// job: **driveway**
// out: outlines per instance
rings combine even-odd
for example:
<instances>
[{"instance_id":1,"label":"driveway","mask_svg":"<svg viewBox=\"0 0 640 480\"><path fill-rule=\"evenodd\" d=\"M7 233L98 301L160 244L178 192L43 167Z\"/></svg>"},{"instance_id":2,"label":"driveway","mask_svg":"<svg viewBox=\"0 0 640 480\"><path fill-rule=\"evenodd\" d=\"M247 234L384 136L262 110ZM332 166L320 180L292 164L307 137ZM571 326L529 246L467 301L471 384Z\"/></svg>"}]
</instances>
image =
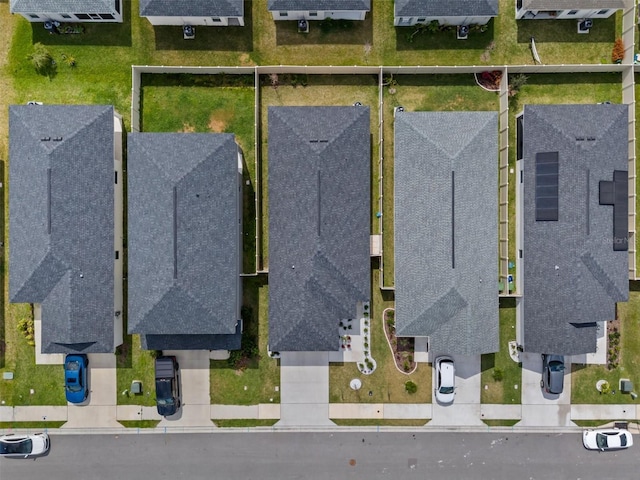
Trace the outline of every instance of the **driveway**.
<instances>
[{"instance_id":1,"label":"driveway","mask_svg":"<svg viewBox=\"0 0 640 480\"><path fill-rule=\"evenodd\" d=\"M282 426L310 426L335 425L329 418L329 352L282 352L280 360L281 378L281 411L280 421L275 425Z\"/></svg>"},{"instance_id":2,"label":"driveway","mask_svg":"<svg viewBox=\"0 0 640 480\"><path fill-rule=\"evenodd\" d=\"M542 373L542 362L541 355L537 353L526 353L521 353L522 363L522 420L516 425L521 426L576 426L571 420L571 366L570 362L571 357L565 356L565 369L563 394L553 395L544 392L540 385Z\"/></svg>"},{"instance_id":3,"label":"driveway","mask_svg":"<svg viewBox=\"0 0 640 480\"><path fill-rule=\"evenodd\" d=\"M432 419L429 425L453 425L457 426L468 425L485 425L481 420L480 400L481 384L481 356L448 355L454 359L456 377L455 380L456 384L455 397L453 403L448 405L442 405L437 403L434 392L433 397ZM433 384L432 388L435 389L437 374L435 370L435 355L434 357Z\"/></svg>"}]
</instances>

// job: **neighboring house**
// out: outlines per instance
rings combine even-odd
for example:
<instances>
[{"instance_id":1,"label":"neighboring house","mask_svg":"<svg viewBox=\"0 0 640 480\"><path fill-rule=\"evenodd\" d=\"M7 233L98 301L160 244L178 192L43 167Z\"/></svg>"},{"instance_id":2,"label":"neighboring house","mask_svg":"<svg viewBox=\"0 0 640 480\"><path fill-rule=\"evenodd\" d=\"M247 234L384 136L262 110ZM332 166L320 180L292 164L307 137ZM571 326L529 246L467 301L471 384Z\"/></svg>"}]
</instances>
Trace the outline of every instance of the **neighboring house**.
<instances>
[{"instance_id":1,"label":"neighboring house","mask_svg":"<svg viewBox=\"0 0 640 480\"><path fill-rule=\"evenodd\" d=\"M397 112L395 120L394 191L394 229L396 332L398 336L429 337L430 351L437 353L476 355L499 351L498 284L498 199L494 191L498 181L498 112Z\"/></svg>"},{"instance_id":2,"label":"neighboring house","mask_svg":"<svg viewBox=\"0 0 640 480\"><path fill-rule=\"evenodd\" d=\"M370 189L371 154L370 109L364 106L326 107L268 107L269 259L269 343L271 351L335 351L339 349L339 322L356 317L357 305L370 300L370 220L371 216Z\"/></svg>"},{"instance_id":3,"label":"neighboring house","mask_svg":"<svg viewBox=\"0 0 640 480\"><path fill-rule=\"evenodd\" d=\"M241 278L242 246L242 154L233 134L159 133L130 133L128 140L128 332L141 334L142 348L155 350L174 349L236 350L240 348L242 325L240 314L242 298Z\"/></svg>"},{"instance_id":4,"label":"neighboring house","mask_svg":"<svg viewBox=\"0 0 640 480\"><path fill-rule=\"evenodd\" d=\"M628 301L629 292L628 269L628 105L599 104L595 105L525 105L523 114L517 118L517 197L516 256L517 290L523 295L517 302L518 341L527 352L568 355L596 352L598 323L615 319L616 302Z\"/></svg>"},{"instance_id":5,"label":"neighboring house","mask_svg":"<svg viewBox=\"0 0 640 480\"><path fill-rule=\"evenodd\" d=\"M394 21L394 26L409 26L419 24L427 24L433 21L438 21L440 25L484 25L492 18L498 16L498 0L450 0L446 1L440 0L395 0Z\"/></svg>"},{"instance_id":6,"label":"neighboring house","mask_svg":"<svg viewBox=\"0 0 640 480\"><path fill-rule=\"evenodd\" d=\"M15 106L10 106L9 219L9 300L13 303L33 303L36 321L41 318L41 353L112 353L122 340L122 123L112 106Z\"/></svg>"},{"instance_id":7,"label":"neighboring house","mask_svg":"<svg viewBox=\"0 0 640 480\"><path fill-rule=\"evenodd\" d=\"M584 18L607 18L614 14L617 10L624 9L629 0L516 0L516 19L573 19L578 20Z\"/></svg>"},{"instance_id":8,"label":"neighboring house","mask_svg":"<svg viewBox=\"0 0 640 480\"><path fill-rule=\"evenodd\" d=\"M50 20L62 22L123 22L122 0L10 0L10 12L19 14L31 22L44 22Z\"/></svg>"},{"instance_id":9,"label":"neighboring house","mask_svg":"<svg viewBox=\"0 0 640 480\"><path fill-rule=\"evenodd\" d=\"M272 13L274 20L298 20L302 19L313 20L322 20L327 18L353 20L364 20L367 14L371 9L371 0L268 0L268 10Z\"/></svg>"},{"instance_id":10,"label":"neighboring house","mask_svg":"<svg viewBox=\"0 0 640 480\"><path fill-rule=\"evenodd\" d=\"M218 26L244 26L244 0L175 0L171 1L163 0L140 0L140 16L147 18L152 25L195 25Z\"/></svg>"}]
</instances>

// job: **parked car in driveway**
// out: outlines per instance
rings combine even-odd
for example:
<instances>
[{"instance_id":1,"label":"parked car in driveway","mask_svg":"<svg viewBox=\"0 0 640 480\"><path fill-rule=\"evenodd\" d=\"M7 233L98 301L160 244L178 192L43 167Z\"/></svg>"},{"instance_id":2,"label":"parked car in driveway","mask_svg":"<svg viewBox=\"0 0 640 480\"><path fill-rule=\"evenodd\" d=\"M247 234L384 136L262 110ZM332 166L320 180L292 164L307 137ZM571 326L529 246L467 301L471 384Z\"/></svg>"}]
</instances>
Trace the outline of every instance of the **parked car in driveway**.
<instances>
[{"instance_id":1,"label":"parked car in driveway","mask_svg":"<svg viewBox=\"0 0 640 480\"><path fill-rule=\"evenodd\" d=\"M436 370L436 386L435 391L436 399L439 403L446 404L453 402L455 393L455 370L453 358L446 356L442 356L437 358L435 362Z\"/></svg>"},{"instance_id":2,"label":"parked car in driveway","mask_svg":"<svg viewBox=\"0 0 640 480\"><path fill-rule=\"evenodd\" d=\"M50 447L50 443L49 436L45 433L34 433L36 434L22 435L8 434L0 437L0 457L23 458L30 458L40 456L46 454Z\"/></svg>"},{"instance_id":3,"label":"parked car in driveway","mask_svg":"<svg viewBox=\"0 0 640 480\"><path fill-rule=\"evenodd\" d=\"M542 354L543 366L541 386L547 393L554 394L561 394L563 390L564 372L565 368L564 361L564 356L560 355Z\"/></svg>"},{"instance_id":4,"label":"parked car in driveway","mask_svg":"<svg viewBox=\"0 0 640 480\"><path fill-rule=\"evenodd\" d=\"M170 416L175 414L180 406L180 398L178 374L179 366L175 356L163 356L156 358L155 367L156 401L158 414L165 416Z\"/></svg>"},{"instance_id":5,"label":"parked car in driveway","mask_svg":"<svg viewBox=\"0 0 640 480\"><path fill-rule=\"evenodd\" d=\"M87 378L87 369L89 362L87 355L83 354L68 354L65 359L64 367L65 375L65 393L67 401L75 404L84 402L87 398L89 392Z\"/></svg>"},{"instance_id":6,"label":"parked car in driveway","mask_svg":"<svg viewBox=\"0 0 640 480\"><path fill-rule=\"evenodd\" d=\"M633 439L631 434L627 429L610 428L608 429L588 429L583 432L583 444L586 449L603 451L625 449L633 445Z\"/></svg>"}]
</instances>

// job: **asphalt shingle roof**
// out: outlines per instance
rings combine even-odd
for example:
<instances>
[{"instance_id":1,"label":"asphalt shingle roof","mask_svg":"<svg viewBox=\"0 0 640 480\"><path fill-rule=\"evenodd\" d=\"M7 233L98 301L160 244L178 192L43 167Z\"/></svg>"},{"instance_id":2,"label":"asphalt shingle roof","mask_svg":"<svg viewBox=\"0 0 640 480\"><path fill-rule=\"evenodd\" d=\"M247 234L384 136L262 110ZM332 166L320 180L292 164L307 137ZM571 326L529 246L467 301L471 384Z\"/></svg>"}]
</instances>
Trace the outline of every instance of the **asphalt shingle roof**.
<instances>
[{"instance_id":1,"label":"asphalt shingle roof","mask_svg":"<svg viewBox=\"0 0 640 480\"><path fill-rule=\"evenodd\" d=\"M12 303L42 303L42 353L84 352L107 353L114 351L114 109L110 106L10 106L10 155L9 178L11 186L9 201L10 229L9 262L9 298Z\"/></svg>"},{"instance_id":2,"label":"asphalt shingle roof","mask_svg":"<svg viewBox=\"0 0 640 480\"><path fill-rule=\"evenodd\" d=\"M522 0L522 9L558 10L569 9L621 9L625 8L625 0Z\"/></svg>"},{"instance_id":3,"label":"asphalt shingle roof","mask_svg":"<svg viewBox=\"0 0 640 480\"><path fill-rule=\"evenodd\" d=\"M613 250L613 206L600 204L599 193L600 181L613 181L614 170L627 172L628 109L626 105L525 105L523 121L523 158L522 162L524 186L523 205L523 231L522 294L523 344L526 351L570 355L596 351L596 322L615 319L615 303L628 300L628 252ZM536 221L536 155L545 152L558 152L558 221Z\"/></svg>"},{"instance_id":4,"label":"asphalt shingle roof","mask_svg":"<svg viewBox=\"0 0 640 480\"><path fill-rule=\"evenodd\" d=\"M150 335L193 335L234 334L239 317L240 287L239 281L240 267L239 234L240 182L238 178L238 147L232 134L136 133L128 135L128 238L129 332Z\"/></svg>"},{"instance_id":5,"label":"asphalt shingle roof","mask_svg":"<svg viewBox=\"0 0 640 480\"><path fill-rule=\"evenodd\" d=\"M244 0L140 0L140 16L208 16L231 17L240 17L244 15Z\"/></svg>"},{"instance_id":6,"label":"asphalt shingle roof","mask_svg":"<svg viewBox=\"0 0 640 480\"><path fill-rule=\"evenodd\" d=\"M496 196L498 147L498 114L494 112L398 112L395 119L394 206L396 330L399 336L429 336L432 352L472 355L498 352L498 310L497 237L498 209Z\"/></svg>"},{"instance_id":7,"label":"asphalt shingle roof","mask_svg":"<svg viewBox=\"0 0 640 480\"><path fill-rule=\"evenodd\" d=\"M333 351L338 349L338 326L341 319L355 318L357 302L370 300L370 108L362 106L342 107L268 107L269 247L269 343L272 351Z\"/></svg>"},{"instance_id":8,"label":"asphalt shingle roof","mask_svg":"<svg viewBox=\"0 0 640 480\"><path fill-rule=\"evenodd\" d=\"M114 0L10 0L10 12L15 13L106 13L114 11Z\"/></svg>"},{"instance_id":9,"label":"asphalt shingle roof","mask_svg":"<svg viewBox=\"0 0 640 480\"><path fill-rule=\"evenodd\" d=\"M268 11L370 11L371 7L371 0L268 0Z\"/></svg>"},{"instance_id":10,"label":"asphalt shingle roof","mask_svg":"<svg viewBox=\"0 0 640 480\"><path fill-rule=\"evenodd\" d=\"M395 17L424 16L498 16L498 0L395 0Z\"/></svg>"}]
</instances>

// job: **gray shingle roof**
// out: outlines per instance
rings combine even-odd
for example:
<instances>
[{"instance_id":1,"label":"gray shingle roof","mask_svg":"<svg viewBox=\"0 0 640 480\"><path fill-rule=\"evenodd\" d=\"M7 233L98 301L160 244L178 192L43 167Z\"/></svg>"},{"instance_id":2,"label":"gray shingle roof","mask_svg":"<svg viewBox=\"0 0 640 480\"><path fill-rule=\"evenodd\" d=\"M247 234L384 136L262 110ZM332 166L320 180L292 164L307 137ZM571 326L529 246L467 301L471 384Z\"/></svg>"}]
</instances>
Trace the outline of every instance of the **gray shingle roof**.
<instances>
[{"instance_id":1,"label":"gray shingle roof","mask_svg":"<svg viewBox=\"0 0 640 480\"><path fill-rule=\"evenodd\" d=\"M268 107L269 247L269 343L272 351L332 351L338 348L338 327L340 319L355 318L357 302L370 300L370 111L369 107L350 107Z\"/></svg>"},{"instance_id":2,"label":"gray shingle roof","mask_svg":"<svg viewBox=\"0 0 640 480\"><path fill-rule=\"evenodd\" d=\"M10 151L9 180L11 185L9 201L10 229L9 297L12 303L42 303L42 353L88 352L106 353L114 351L114 109L110 106L10 106Z\"/></svg>"},{"instance_id":3,"label":"gray shingle roof","mask_svg":"<svg viewBox=\"0 0 640 480\"><path fill-rule=\"evenodd\" d=\"M522 5L522 9L560 10L567 9L621 9L625 8L625 0L523 0Z\"/></svg>"},{"instance_id":4,"label":"gray shingle roof","mask_svg":"<svg viewBox=\"0 0 640 480\"><path fill-rule=\"evenodd\" d=\"M12 13L109 13L114 11L114 0L11 0L10 5L10 9Z\"/></svg>"},{"instance_id":5,"label":"gray shingle roof","mask_svg":"<svg viewBox=\"0 0 640 480\"><path fill-rule=\"evenodd\" d=\"M240 266L239 234L240 182L238 178L238 149L233 134L136 133L128 135L128 238L129 332L151 335L185 335L234 334L239 317L240 287L239 281Z\"/></svg>"},{"instance_id":6,"label":"gray shingle roof","mask_svg":"<svg viewBox=\"0 0 640 480\"><path fill-rule=\"evenodd\" d=\"M143 349L152 350L235 350L241 349L242 331L242 322L238 322L235 334L211 335L141 335L141 345Z\"/></svg>"},{"instance_id":7,"label":"gray shingle roof","mask_svg":"<svg viewBox=\"0 0 640 480\"><path fill-rule=\"evenodd\" d=\"M395 0L395 17L424 16L498 16L498 0Z\"/></svg>"},{"instance_id":8,"label":"gray shingle roof","mask_svg":"<svg viewBox=\"0 0 640 480\"><path fill-rule=\"evenodd\" d=\"M599 181L612 181L615 170L627 171L628 109L627 105L525 105L523 121L523 177L524 181L523 216L519 221L524 222L522 277L523 292L523 343L526 351L569 355L594 352L596 344L596 328L593 322L615 319L615 302L628 300L628 252L613 250L613 206L599 204ZM558 152L558 221L536 221L536 153Z\"/></svg>"},{"instance_id":9,"label":"gray shingle roof","mask_svg":"<svg viewBox=\"0 0 640 480\"><path fill-rule=\"evenodd\" d=\"M268 0L268 11L371 11L371 0Z\"/></svg>"},{"instance_id":10,"label":"gray shingle roof","mask_svg":"<svg viewBox=\"0 0 640 480\"><path fill-rule=\"evenodd\" d=\"M140 16L208 16L231 17L240 17L244 15L244 0L140 0Z\"/></svg>"},{"instance_id":11,"label":"gray shingle roof","mask_svg":"<svg viewBox=\"0 0 640 480\"><path fill-rule=\"evenodd\" d=\"M498 212L496 191L498 150L497 143L497 112L398 112L395 119L394 196L396 333L401 336L430 336L431 351L472 355L498 351L498 311L497 234Z\"/></svg>"}]
</instances>

